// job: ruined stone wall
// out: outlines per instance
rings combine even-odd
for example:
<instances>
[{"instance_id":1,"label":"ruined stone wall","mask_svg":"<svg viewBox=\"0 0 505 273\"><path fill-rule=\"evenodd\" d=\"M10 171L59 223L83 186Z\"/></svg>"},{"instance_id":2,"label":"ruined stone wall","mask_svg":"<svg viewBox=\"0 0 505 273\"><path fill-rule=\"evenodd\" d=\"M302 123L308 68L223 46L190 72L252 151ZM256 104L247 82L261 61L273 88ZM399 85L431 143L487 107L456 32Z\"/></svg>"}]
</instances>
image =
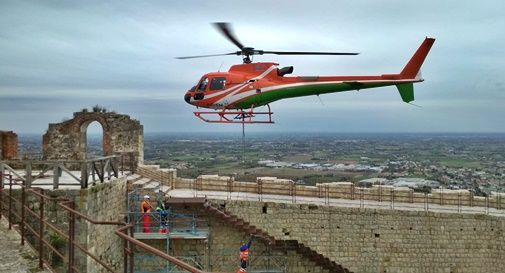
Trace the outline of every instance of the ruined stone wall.
<instances>
[{"instance_id":1,"label":"ruined stone wall","mask_svg":"<svg viewBox=\"0 0 505 273\"><path fill-rule=\"evenodd\" d=\"M18 147L18 138L17 134L12 131L0 131L0 160L8 160L16 158L18 154L17 155Z\"/></svg>"},{"instance_id":2,"label":"ruined stone wall","mask_svg":"<svg viewBox=\"0 0 505 273\"><path fill-rule=\"evenodd\" d=\"M460 214L391 210L348 208L290 204L215 200L226 206L226 210L281 239L296 239L355 272L366 273L419 273L423 272L438 273L470 273L505 272L505 218L474 214Z\"/></svg>"},{"instance_id":3,"label":"ruined stone wall","mask_svg":"<svg viewBox=\"0 0 505 273\"><path fill-rule=\"evenodd\" d=\"M86 131L89 124L95 121L99 122L103 129L103 149L104 155L111 155L118 154L133 153L135 165L143 162L143 127L139 121L132 119L127 115L112 113L84 112L76 112L72 119L59 123L50 124L46 134L43 135L43 155L44 159L57 160L81 160L86 159Z\"/></svg>"}]
</instances>

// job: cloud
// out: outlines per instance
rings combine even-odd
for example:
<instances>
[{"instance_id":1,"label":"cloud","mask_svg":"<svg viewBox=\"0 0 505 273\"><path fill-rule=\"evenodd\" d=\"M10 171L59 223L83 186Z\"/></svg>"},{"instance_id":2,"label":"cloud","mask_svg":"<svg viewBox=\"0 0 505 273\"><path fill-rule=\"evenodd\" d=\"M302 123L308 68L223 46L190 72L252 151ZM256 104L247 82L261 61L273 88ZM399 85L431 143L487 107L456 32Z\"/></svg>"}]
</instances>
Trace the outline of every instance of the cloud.
<instances>
[{"instance_id":1,"label":"cloud","mask_svg":"<svg viewBox=\"0 0 505 273\"><path fill-rule=\"evenodd\" d=\"M426 35L438 38L423 68L424 83L416 85L416 103L424 107L418 109L401 103L394 87L321 96L324 102L323 107L317 98L293 99L272 103L277 124L266 129L274 131L306 129L314 131L505 131L498 117L505 115L503 48L505 44L505 20L502 14L505 2L496 0L483 4L472 1L357 1L291 1L289 5L279 1L257 1L247 10L231 1L152 1L148 2L122 1L89 1L69 4L57 1L3 1L0 10L0 128L27 132L44 131L48 122L55 122L84 107L101 104L135 116L146 126L146 131L234 131L235 127L201 123L192 116L192 109L182 99L183 94L206 72L215 71L221 66L223 71L241 60L235 56L181 61L174 56L208 54L235 51L235 47L219 35L208 23L218 21L234 22L235 31L244 44L267 50L292 50L359 51L361 55L353 57L256 56L259 61L273 60L284 65L294 65L296 75L341 75L394 73L401 69ZM264 127L251 126L251 130L265 130Z\"/></svg>"}]
</instances>

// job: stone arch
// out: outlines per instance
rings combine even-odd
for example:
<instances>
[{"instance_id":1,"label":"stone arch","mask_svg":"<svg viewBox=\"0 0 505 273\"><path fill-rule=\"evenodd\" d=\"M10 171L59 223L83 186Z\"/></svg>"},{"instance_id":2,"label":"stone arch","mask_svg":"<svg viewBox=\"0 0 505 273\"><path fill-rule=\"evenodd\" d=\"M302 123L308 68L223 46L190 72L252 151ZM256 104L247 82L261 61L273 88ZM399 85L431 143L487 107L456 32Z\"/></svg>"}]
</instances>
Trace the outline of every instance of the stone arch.
<instances>
[{"instance_id":1,"label":"stone arch","mask_svg":"<svg viewBox=\"0 0 505 273\"><path fill-rule=\"evenodd\" d=\"M47 160L82 160L86 158L86 131L89 124L95 121L101 124L103 131L103 147L104 155L112 155L129 153L133 153L135 163L143 163L143 127L139 121L130 118L130 116L109 112L104 113L100 112L75 112L72 119L59 123L50 123L47 131L43 137L43 158Z\"/></svg>"},{"instance_id":2,"label":"stone arch","mask_svg":"<svg viewBox=\"0 0 505 273\"><path fill-rule=\"evenodd\" d=\"M86 158L87 135L87 130L90 124L94 122L98 122L102 128L102 147L103 155L106 156L113 154L111 145L111 141L110 128L106 126L108 125L106 121L103 117L97 117L96 121L92 119L83 120L79 126L80 135L80 139L79 143L83 146L79 148L84 154L84 158Z\"/></svg>"}]
</instances>

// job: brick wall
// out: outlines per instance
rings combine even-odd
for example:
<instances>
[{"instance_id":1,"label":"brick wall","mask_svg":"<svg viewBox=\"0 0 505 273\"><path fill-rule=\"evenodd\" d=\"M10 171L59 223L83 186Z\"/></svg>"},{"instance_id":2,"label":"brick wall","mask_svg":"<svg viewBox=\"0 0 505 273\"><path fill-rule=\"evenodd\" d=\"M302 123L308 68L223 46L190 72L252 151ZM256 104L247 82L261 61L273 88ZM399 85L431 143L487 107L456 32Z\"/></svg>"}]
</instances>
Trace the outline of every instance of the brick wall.
<instances>
[{"instance_id":1,"label":"brick wall","mask_svg":"<svg viewBox=\"0 0 505 273\"><path fill-rule=\"evenodd\" d=\"M18 143L18 135L11 131L0 131L0 160L6 160L13 159L17 157Z\"/></svg>"}]
</instances>

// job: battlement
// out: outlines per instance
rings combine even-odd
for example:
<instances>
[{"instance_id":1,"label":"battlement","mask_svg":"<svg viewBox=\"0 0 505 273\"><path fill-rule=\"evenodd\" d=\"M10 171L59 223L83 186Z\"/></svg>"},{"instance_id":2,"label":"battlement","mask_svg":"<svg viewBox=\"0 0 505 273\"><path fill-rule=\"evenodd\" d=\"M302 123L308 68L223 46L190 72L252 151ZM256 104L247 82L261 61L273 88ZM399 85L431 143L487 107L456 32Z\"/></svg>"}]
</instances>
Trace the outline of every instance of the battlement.
<instances>
[{"instance_id":1,"label":"battlement","mask_svg":"<svg viewBox=\"0 0 505 273\"><path fill-rule=\"evenodd\" d=\"M341 182L319 183L315 186L299 185L290 180L273 177L257 177L256 182L249 182L235 181L233 177L214 175L202 175L194 179L178 178L176 169L161 169L155 165L140 165L138 169L138 173L147 177L168 183L174 196L180 196L205 197L221 199L252 200L297 203L308 203L354 207L366 207L390 209L402 209L430 211L482 213L505 216L505 194L493 192L490 197L475 196L467 190L434 189L431 193L420 193L406 187L395 187L387 185L375 185L370 188L356 187L352 182Z\"/></svg>"}]
</instances>

